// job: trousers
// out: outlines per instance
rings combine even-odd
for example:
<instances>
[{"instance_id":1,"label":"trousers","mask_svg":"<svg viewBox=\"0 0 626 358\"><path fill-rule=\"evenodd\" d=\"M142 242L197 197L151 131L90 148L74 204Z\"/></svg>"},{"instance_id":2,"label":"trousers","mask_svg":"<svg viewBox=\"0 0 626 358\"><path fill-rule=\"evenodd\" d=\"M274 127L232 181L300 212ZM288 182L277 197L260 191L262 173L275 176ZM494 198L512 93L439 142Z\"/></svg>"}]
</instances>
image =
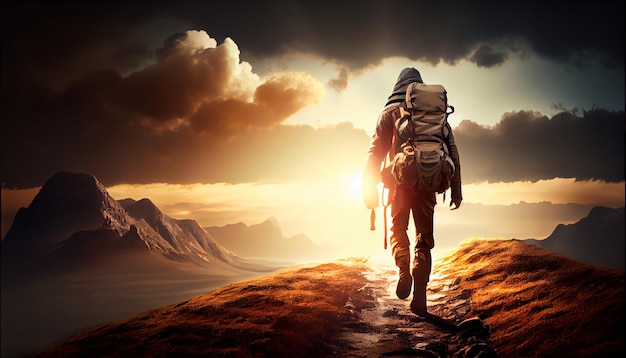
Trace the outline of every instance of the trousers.
<instances>
[{"instance_id":1,"label":"trousers","mask_svg":"<svg viewBox=\"0 0 626 358\"><path fill-rule=\"evenodd\" d=\"M433 232L434 224L434 210L436 203L436 194L432 191L417 190L412 188L397 186L391 201L391 215L392 219L390 243L392 254L398 267L403 262L411 262L411 245L407 231L411 213L416 231L416 240L414 249L413 270L414 281L425 283L429 281L432 263L431 252L435 245Z\"/></svg>"}]
</instances>

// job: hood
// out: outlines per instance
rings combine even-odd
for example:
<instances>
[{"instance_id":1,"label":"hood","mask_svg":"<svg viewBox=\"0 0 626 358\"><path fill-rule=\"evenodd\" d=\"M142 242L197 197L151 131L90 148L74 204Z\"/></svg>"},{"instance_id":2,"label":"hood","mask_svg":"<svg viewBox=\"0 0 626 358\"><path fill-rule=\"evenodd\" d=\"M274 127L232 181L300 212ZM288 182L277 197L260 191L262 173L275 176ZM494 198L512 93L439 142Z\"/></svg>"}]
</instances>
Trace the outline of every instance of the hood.
<instances>
[{"instance_id":1,"label":"hood","mask_svg":"<svg viewBox=\"0 0 626 358\"><path fill-rule=\"evenodd\" d=\"M392 103L401 102L405 100L405 95L406 89L410 83L415 82L423 83L423 81L419 72L419 71L414 68L404 68L400 73L396 82L393 89L392 94L388 98L388 100L385 106L386 106Z\"/></svg>"}]
</instances>

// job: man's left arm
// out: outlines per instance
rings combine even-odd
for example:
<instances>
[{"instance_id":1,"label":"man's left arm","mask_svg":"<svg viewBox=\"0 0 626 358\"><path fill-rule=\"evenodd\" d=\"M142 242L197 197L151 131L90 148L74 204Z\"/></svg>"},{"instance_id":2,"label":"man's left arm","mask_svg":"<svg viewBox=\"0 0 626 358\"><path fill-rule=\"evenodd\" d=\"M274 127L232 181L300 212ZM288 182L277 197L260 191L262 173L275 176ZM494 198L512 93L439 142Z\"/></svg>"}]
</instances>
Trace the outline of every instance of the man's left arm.
<instances>
[{"instance_id":1,"label":"man's left arm","mask_svg":"<svg viewBox=\"0 0 626 358\"><path fill-rule=\"evenodd\" d=\"M450 205L454 206L453 210L459 208L463 199L462 197L461 182L461 170L460 159L457 146L456 145L451 127L448 123L446 123L448 134L446 137L446 143L448 147L450 156L455 166L455 171L453 176L451 180L451 201Z\"/></svg>"}]
</instances>

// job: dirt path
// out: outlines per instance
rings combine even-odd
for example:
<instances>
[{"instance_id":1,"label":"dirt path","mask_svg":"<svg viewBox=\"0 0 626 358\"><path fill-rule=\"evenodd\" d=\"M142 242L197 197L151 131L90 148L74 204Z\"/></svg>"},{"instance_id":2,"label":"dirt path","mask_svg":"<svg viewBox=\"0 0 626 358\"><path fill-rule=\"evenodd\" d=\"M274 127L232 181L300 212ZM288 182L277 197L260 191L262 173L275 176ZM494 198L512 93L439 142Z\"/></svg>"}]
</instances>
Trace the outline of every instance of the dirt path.
<instances>
[{"instance_id":1,"label":"dirt path","mask_svg":"<svg viewBox=\"0 0 626 358\"><path fill-rule=\"evenodd\" d=\"M417 316L409 310L410 297L405 300L398 299L395 293L398 269L383 262L369 260L367 264L372 270L365 273L368 283L364 289L372 296L373 304L357 306L348 301L348 308L358 310L361 321L357 324L350 324L345 328L341 338L346 342L345 347L351 347L341 355L345 357L448 357L452 356L475 357L482 352L482 357L497 356L488 346L488 331L478 318L463 319L469 312L469 302L455 293L454 279L434 276L428 288L428 305L431 316L427 318Z\"/></svg>"}]
</instances>

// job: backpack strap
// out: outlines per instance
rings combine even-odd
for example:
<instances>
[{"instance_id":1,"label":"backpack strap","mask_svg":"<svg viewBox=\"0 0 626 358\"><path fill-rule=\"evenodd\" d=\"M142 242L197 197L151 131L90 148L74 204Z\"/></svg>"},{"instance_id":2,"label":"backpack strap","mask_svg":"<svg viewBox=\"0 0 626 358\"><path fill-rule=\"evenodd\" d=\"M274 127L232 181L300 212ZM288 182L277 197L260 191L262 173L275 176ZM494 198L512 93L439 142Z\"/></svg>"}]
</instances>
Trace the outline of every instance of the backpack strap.
<instances>
[{"instance_id":1,"label":"backpack strap","mask_svg":"<svg viewBox=\"0 0 626 358\"><path fill-rule=\"evenodd\" d=\"M394 120L394 125L396 132L397 136L406 143L412 142L416 139L414 135L415 133L415 128L414 124L411 119L412 115L411 111L407 111L406 107L401 105L400 107L399 105L400 115L398 118ZM400 134L399 130L401 125L404 120L408 121L407 122L407 126L411 126L409 132L411 136L405 137Z\"/></svg>"},{"instance_id":2,"label":"backpack strap","mask_svg":"<svg viewBox=\"0 0 626 358\"><path fill-rule=\"evenodd\" d=\"M406 91L405 100L405 105L407 109L413 109L413 104L411 99L411 95L413 92L414 88L417 84L417 82L413 82L409 84Z\"/></svg>"}]
</instances>

